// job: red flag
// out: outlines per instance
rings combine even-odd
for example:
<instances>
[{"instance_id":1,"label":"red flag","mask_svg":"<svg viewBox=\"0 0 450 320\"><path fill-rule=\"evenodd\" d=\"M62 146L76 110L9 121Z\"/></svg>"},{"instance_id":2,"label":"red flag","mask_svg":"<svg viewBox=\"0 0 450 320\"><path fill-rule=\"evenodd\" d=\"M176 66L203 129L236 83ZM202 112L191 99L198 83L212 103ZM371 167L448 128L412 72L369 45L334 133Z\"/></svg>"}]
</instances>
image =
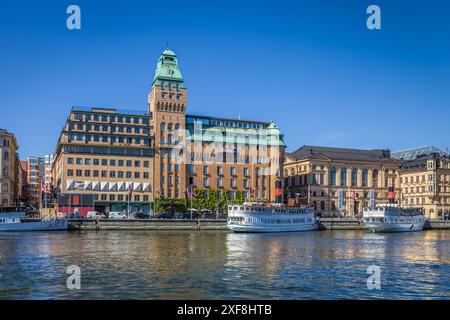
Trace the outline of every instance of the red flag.
<instances>
[{"instance_id":1,"label":"red flag","mask_svg":"<svg viewBox=\"0 0 450 320\"><path fill-rule=\"evenodd\" d=\"M41 183L41 188L42 192L46 193L50 193L47 187L44 183Z\"/></svg>"},{"instance_id":2,"label":"red flag","mask_svg":"<svg viewBox=\"0 0 450 320\"><path fill-rule=\"evenodd\" d=\"M255 192L255 188L254 190L251 186L249 189L251 197L252 196L253 196Z\"/></svg>"},{"instance_id":3,"label":"red flag","mask_svg":"<svg viewBox=\"0 0 450 320\"><path fill-rule=\"evenodd\" d=\"M133 192L133 188L134 184L132 183L130 183L128 188L129 194L130 199L131 197Z\"/></svg>"}]
</instances>

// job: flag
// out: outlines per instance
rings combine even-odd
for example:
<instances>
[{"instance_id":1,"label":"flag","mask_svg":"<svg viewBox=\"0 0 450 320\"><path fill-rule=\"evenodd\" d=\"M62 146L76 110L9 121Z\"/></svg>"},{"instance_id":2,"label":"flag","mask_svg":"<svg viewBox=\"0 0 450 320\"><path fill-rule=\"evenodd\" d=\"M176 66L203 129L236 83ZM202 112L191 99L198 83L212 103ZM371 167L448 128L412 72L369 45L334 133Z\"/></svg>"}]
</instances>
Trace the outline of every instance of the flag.
<instances>
[{"instance_id":1,"label":"flag","mask_svg":"<svg viewBox=\"0 0 450 320\"><path fill-rule=\"evenodd\" d=\"M193 185L189 185L191 186L188 186L186 190L186 195L187 193L188 198L192 200L192 199L195 195L195 189Z\"/></svg>"},{"instance_id":2,"label":"flag","mask_svg":"<svg viewBox=\"0 0 450 320\"><path fill-rule=\"evenodd\" d=\"M133 191L133 189L134 183L130 183L128 189L129 194L129 198L131 198Z\"/></svg>"},{"instance_id":3,"label":"flag","mask_svg":"<svg viewBox=\"0 0 450 320\"><path fill-rule=\"evenodd\" d=\"M311 203L311 199L312 193L310 185L308 185L308 205L312 204Z\"/></svg>"},{"instance_id":4,"label":"flag","mask_svg":"<svg viewBox=\"0 0 450 320\"><path fill-rule=\"evenodd\" d=\"M255 192L255 189L251 187L249 189L251 197L252 196L253 196Z\"/></svg>"},{"instance_id":5,"label":"flag","mask_svg":"<svg viewBox=\"0 0 450 320\"><path fill-rule=\"evenodd\" d=\"M164 194L163 189L159 189L161 190L157 190L157 194L159 195L161 200L164 200Z\"/></svg>"},{"instance_id":6,"label":"flag","mask_svg":"<svg viewBox=\"0 0 450 320\"><path fill-rule=\"evenodd\" d=\"M47 187L44 183L41 183L41 189L43 193L48 193L46 194L50 193L49 189Z\"/></svg>"}]
</instances>

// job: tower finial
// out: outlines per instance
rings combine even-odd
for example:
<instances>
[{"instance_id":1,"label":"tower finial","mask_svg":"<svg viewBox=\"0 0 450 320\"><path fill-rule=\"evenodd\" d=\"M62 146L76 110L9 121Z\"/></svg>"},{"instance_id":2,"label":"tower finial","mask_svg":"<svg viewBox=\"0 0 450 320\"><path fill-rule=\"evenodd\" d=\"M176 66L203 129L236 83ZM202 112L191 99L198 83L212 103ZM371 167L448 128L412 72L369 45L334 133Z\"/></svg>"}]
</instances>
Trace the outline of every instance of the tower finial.
<instances>
[{"instance_id":1,"label":"tower finial","mask_svg":"<svg viewBox=\"0 0 450 320\"><path fill-rule=\"evenodd\" d=\"M169 49L169 41L166 41L166 48Z\"/></svg>"}]
</instances>

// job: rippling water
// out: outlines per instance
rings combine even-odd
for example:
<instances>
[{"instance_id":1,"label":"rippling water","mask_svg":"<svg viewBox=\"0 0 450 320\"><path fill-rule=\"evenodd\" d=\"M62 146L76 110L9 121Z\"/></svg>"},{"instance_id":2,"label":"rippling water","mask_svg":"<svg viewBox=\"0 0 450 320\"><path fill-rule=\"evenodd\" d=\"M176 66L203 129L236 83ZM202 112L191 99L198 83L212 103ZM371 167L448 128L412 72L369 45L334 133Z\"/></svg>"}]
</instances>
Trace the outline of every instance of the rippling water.
<instances>
[{"instance_id":1,"label":"rippling water","mask_svg":"<svg viewBox=\"0 0 450 320\"><path fill-rule=\"evenodd\" d=\"M279 234L236 234L223 231L150 231L146 232L130 231L104 231L100 232L38 233L14 233L0 234L0 299L354 299L448 299L450 295L450 231L433 231L399 234L372 234L359 231L329 231ZM81 269L81 290L68 290L66 284L66 267L77 264ZM366 283L368 275L367 268L370 264L381 267L381 290L368 290Z\"/></svg>"}]
</instances>

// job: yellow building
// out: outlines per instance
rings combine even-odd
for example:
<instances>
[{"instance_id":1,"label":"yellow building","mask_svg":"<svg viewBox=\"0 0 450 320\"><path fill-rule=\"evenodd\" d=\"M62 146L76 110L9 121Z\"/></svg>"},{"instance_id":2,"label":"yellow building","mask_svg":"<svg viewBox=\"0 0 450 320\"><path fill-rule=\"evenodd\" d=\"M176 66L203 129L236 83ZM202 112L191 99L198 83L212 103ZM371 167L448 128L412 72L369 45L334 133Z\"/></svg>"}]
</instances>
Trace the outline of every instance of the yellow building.
<instances>
[{"instance_id":1,"label":"yellow building","mask_svg":"<svg viewBox=\"0 0 450 320\"><path fill-rule=\"evenodd\" d=\"M309 203L319 212L338 215L351 216L360 214L364 207L391 202L397 202L400 194L400 181L399 174L400 162L391 158L389 150L367 150L310 146L304 146L293 152L286 154L284 166L284 198L286 203L294 203L298 202L304 204Z\"/></svg>"},{"instance_id":2,"label":"yellow building","mask_svg":"<svg viewBox=\"0 0 450 320\"><path fill-rule=\"evenodd\" d=\"M20 183L19 176L19 168L18 147L15 136L4 129L0 129L0 207L12 207L19 204L20 192L19 187Z\"/></svg>"},{"instance_id":3,"label":"yellow building","mask_svg":"<svg viewBox=\"0 0 450 320\"><path fill-rule=\"evenodd\" d=\"M418 207L423 208L426 218L433 219L440 219L450 214L450 158L442 151L434 147L425 147L399 152L392 155L398 158L402 163L400 172L401 176L401 186L402 194L401 205L407 207Z\"/></svg>"},{"instance_id":4,"label":"yellow building","mask_svg":"<svg viewBox=\"0 0 450 320\"><path fill-rule=\"evenodd\" d=\"M187 89L180 71L177 57L173 51L165 49L158 60L156 71L148 97L148 111L136 111L99 108L73 107L60 135L52 166L52 185L58 196L60 212L73 212L73 207L79 207L78 212L84 214L89 210L110 211L125 211L129 206L132 211L149 212L150 204L157 198L186 198L188 189L194 188L216 192L219 199L226 194L233 201L239 194L250 199L281 202L281 176L285 145L279 129L273 122L251 121L192 115L187 114Z\"/></svg>"}]
</instances>

